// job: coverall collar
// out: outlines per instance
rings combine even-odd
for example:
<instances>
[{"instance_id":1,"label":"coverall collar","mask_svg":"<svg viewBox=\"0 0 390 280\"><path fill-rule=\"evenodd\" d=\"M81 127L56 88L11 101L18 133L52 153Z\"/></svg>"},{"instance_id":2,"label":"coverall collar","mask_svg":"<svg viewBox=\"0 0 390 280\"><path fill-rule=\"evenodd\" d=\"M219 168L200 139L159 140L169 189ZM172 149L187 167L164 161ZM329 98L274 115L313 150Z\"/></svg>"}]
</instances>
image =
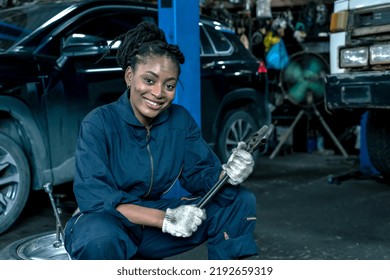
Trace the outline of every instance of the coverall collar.
<instances>
[{"instance_id":1,"label":"coverall collar","mask_svg":"<svg viewBox=\"0 0 390 280\"><path fill-rule=\"evenodd\" d=\"M118 100L118 110L122 119L127 123L134 126L138 126L145 127L144 125L139 122L134 113L132 106L130 105L129 96L129 90L127 89ZM158 124L162 123L168 119L170 113L169 112L169 108L159 114L153 121L152 126L158 125Z\"/></svg>"}]
</instances>

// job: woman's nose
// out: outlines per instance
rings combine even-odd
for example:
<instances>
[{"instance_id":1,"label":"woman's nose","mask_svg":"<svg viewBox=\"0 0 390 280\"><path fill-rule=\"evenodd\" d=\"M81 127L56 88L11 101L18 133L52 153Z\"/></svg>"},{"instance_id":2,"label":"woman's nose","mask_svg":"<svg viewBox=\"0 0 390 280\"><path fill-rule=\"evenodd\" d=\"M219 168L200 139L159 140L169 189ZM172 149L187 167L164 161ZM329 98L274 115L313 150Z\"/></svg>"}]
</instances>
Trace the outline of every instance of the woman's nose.
<instances>
[{"instance_id":1,"label":"woman's nose","mask_svg":"<svg viewBox=\"0 0 390 280\"><path fill-rule=\"evenodd\" d=\"M155 84L153 87L152 92L151 92L153 96L155 96L157 98L161 98L163 95L163 89L162 85L159 84Z\"/></svg>"}]
</instances>

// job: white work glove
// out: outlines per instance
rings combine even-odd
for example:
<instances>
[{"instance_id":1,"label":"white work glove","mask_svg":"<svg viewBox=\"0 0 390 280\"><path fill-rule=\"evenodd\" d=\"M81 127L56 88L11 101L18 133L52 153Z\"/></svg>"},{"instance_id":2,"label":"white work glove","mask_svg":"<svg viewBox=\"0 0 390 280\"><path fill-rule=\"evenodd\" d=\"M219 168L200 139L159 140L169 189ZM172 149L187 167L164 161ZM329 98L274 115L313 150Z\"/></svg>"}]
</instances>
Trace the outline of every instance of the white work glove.
<instances>
[{"instance_id":1,"label":"white work glove","mask_svg":"<svg viewBox=\"0 0 390 280\"><path fill-rule=\"evenodd\" d=\"M229 178L228 182L233 185L237 185L240 184L247 179L252 172L253 171L254 161L253 157L250 153L246 151L246 142L239 142L236 148L233 149L230 157L229 158L227 163L222 165L222 169L225 171Z\"/></svg>"},{"instance_id":2,"label":"white work glove","mask_svg":"<svg viewBox=\"0 0 390 280\"><path fill-rule=\"evenodd\" d=\"M202 221L206 219L206 214L205 210L200 208L193 205L183 205L173 209L168 208L163 221L162 232L169 233L173 236L178 237L190 237L197 229L201 225Z\"/></svg>"}]
</instances>

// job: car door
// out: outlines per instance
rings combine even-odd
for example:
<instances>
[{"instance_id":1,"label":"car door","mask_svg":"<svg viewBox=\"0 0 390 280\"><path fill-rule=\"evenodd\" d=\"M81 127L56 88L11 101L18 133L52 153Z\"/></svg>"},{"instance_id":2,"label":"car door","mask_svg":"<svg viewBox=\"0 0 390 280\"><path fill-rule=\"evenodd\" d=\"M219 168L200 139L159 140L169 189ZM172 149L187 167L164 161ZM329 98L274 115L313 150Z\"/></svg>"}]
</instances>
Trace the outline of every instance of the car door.
<instances>
[{"instance_id":1,"label":"car door","mask_svg":"<svg viewBox=\"0 0 390 280\"><path fill-rule=\"evenodd\" d=\"M221 105L224 97L228 94L230 90L228 86L233 81L226 78L235 79L234 74L234 69L228 58L234 52L234 47L228 39L220 32L210 25L201 23L200 28L201 54L201 89L202 127L203 136L210 146L214 146L215 144L216 131L215 127L219 112L217 109L221 108Z\"/></svg>"},{"instance_id":2,"label":"car door","mask_svg":"<svg viewBox=\"0 0 390 280\"><path fill-rule=\"evenodd\" d=\"M148 21L155 22L154 14L145 10L122 7L118 8L112 7L106 8L100 7L82 13L62 24L60 28L54 31L51 40L41 51L59 51L57 65L51 74L51 84L45 96L48 134L54 183L56 184L72 180L74 171L74 153L80 124L85 115L96 107L116 100L126 89L123 70L118 67L116 60L116 51L120 42L114 44L109 52L104 55L80 55L69 57L61 55L61 48L68 37L76 34L81 35L93 35L104 39L109 43L119 35L125 33L142 21Z\"/></svg>"}]
</instances>

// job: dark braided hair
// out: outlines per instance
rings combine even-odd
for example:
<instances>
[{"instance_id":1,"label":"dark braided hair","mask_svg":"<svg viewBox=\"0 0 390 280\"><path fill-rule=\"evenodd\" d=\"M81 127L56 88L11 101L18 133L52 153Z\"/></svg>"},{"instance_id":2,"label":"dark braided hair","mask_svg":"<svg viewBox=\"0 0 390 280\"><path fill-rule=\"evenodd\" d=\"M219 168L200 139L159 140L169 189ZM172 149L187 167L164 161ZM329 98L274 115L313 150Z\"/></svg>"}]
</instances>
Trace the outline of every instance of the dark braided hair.
<instances>
[{"instance_id":1,"label":"dark braided hair","mask_svg":"<svg viewBox=\"0 0 390 280\"><path fill-rule=\"evenodd\" d=\"M137 66L140 61L145 62L145 59L153 55L157 55L166 56L172 59L178 67L179 75L181 69L179 64L183 64L185 60L184 56L177 45L169 44L166 39L164 31L154 24L146 22L142 22L126 33L116 37L110 45L111 47L115 41L122 41L117 53L117 61L119 66L124 70L129 66L135 71Z\"/></svg>"}]
</instances>

